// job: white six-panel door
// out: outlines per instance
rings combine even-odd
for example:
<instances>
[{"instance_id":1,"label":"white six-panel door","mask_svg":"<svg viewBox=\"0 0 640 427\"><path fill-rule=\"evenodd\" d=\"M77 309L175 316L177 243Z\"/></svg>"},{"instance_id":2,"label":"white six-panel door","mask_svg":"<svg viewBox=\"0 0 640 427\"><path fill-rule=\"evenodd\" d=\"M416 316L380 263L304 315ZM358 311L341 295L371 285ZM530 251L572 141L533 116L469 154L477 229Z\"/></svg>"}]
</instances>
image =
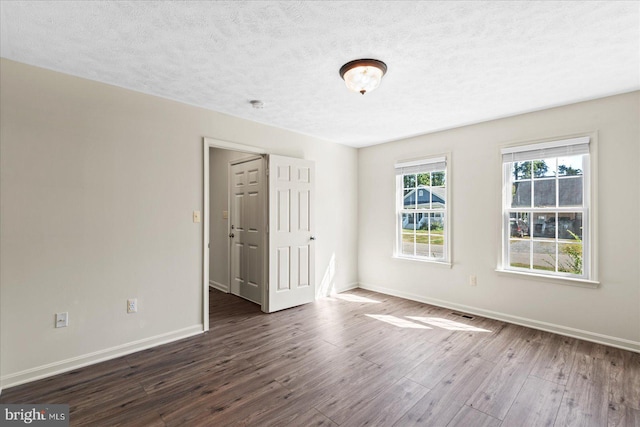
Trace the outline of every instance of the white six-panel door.
<instances>
[{"instance_id":1,"label":"white six-panel door","mask_svg":"<svg viewBox=\"0 0 640 427\"><path fill-rule=\"evenodd\" d=\"M315 257L314 216L314 183L315 169L313 161L270 155L269 160L269 280L268 303L265 311L272 312L315 301L315 280L314 261Z\"/></svg>"},{"instance_id":2,"label":"white six-panel door","mask_svg":"<svg viewBox=\"0 0 640 427\"><path fill-rule=\"evenodd\" d=\"M263 303L263 277L264 265L263 238L264 228L266 224L263 213L263 158L231 165L230 172L230 228L229 232L230 246L230 265L231 293L259 304Z\"/></svg>"}]
</instances>

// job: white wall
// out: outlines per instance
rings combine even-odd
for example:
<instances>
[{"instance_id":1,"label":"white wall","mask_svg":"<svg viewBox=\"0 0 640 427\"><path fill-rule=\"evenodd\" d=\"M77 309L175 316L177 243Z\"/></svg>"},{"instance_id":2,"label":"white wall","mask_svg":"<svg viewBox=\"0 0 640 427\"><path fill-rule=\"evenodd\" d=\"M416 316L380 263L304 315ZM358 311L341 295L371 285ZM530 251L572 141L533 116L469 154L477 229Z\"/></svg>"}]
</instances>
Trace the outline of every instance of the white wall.
<instances>
[{"instance_id":1,"label":"white wall","mask_svg":"<svg viewBox=\"0 0 640 427\"><path fill-rule=\"evenodd\" d=\"M228 186L229 180L228 169L230 161L242 158L250 157L253 155L235 151L216 148L210 148L210 200L210 229L210 246L209 281L218 289L228 292L230 283L229 278L229 257L228 220L223 218L223 211L229 211L228 200Z\"/></svg>"},{"instance_id":2,"label":"white wall","mask_svg":"<svg viewBox=\"0 0 640 427\"><path fill-rule=\"evenodd\" d=\"M357 150L343 146L179 103L2 59L0 63L0 170L1 231L0 254L0 374L4 387L198 332L202 327L202 224L192 223L192 210L203 210L203 136L266 148L273 153L310 159L316 161L318 209L317 213L316 280L319 284L333 264L332 283L338 290L354 286L357 281ZM70 327L54 330L54 312L69 311ZM126 298L138 297L139 313L126 315Z\"/></svg>"},{"instance_id":3,"label":"white wall","mask_svg":"<svg viewBox=\"0 0 640 427\"><path fill-rule=\"evenodd\" d=\"M527 114L365 148L359 150L359 286L547 329L640 350L640 318L639 235L640 135L640 91ZM501 170L500 147L505 144L559 137L597 130L599 178L597 204L599 215L599 253L600 287L593 289L522 277L496 272L501 241ZM452 187L452 268L421 262L392 259L395 235L394 193L395 189L394 162L444 152L451 152L449 183ZM478 276L478 287L468 286L468 277L473 274Z\"/></svg>"}]
</instances>

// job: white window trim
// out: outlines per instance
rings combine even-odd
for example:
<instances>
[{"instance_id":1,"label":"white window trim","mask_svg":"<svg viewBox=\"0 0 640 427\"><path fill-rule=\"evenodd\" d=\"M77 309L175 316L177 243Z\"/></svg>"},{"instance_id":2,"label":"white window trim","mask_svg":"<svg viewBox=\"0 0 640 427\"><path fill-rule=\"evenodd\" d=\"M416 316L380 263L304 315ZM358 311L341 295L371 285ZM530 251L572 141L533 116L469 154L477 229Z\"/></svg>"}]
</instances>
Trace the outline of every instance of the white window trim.
<instances>
[{"instance_id":1,"label":"white window trim","mask_svg":"<svg viewBox=\"0 0 640 427\"><path fill-rule=\"evenodd\" d=\"M501 243L499 250L496 272L505 273L522 277L529 277L545 281L592 288L598 287L599 283L598 266L599 261L598 252L598 240L597 225L598 221L597 196L598 172L597 167L598 161L598 131L591 131L560 138L509 144L501 147L500 158L502 195L501 216ZM508 189L505 183L503 158L505 154L527 151L538 148L545 149L551 149L564 145L575 145L589 143L588 178L586 185L590 188L584 193L588 214L586 229L588 230L588 242L583 238L583 249L588 255L588 267L584 266L584 274L582 278L570 274L564 275L556 273L550 274L536 271L511 269L506 263L508 262L508 237L506 229L505 210Z\"/></svg>"},{"instance_id":2,"label":"white window trim","mask_svg":"<svg viewBox=\"0 0 640 427\"><path fill-rule=\"evenodd\" d=\"M451 152L436 154L419 158L415 160L396 161L395 166L396 189L395 190L396 196L394 213L395 217L395 240L394 251L392 257L399 260L414 261L445 266L450 268L452 264L451 217L452 202L451 193L452 181ZM421 165L433 164L445 162L445 180L446 202L444 214L445 224L444 236L445 242L443 253L445 259L436 259L427 257L406 255L402 253L402 237L399 210L403 202L402 197L404 186L403 187L402 174L397 173L399 168L409 168Z\"/></svg>"}]
</instances>

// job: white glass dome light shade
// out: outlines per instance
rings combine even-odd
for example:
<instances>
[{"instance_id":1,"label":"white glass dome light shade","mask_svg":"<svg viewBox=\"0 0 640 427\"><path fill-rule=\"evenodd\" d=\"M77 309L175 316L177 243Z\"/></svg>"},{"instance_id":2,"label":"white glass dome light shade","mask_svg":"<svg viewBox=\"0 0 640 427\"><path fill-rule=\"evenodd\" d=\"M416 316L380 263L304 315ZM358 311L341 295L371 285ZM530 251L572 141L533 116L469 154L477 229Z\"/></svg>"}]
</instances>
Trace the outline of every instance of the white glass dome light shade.
<instances>
[{"instance_id":1,"label":"white glass dome light shade","mask_svg":"<svg viewBox=\"0 0 640 427\"><path fill-rule=\"evenodd\" d=\"M350 90L364 94L377 88L387 70L386 64L380 61L372 59L362 59L349 62L341 67L340 74L344 80L346 85Z\"/></svg>"}]
</instances>

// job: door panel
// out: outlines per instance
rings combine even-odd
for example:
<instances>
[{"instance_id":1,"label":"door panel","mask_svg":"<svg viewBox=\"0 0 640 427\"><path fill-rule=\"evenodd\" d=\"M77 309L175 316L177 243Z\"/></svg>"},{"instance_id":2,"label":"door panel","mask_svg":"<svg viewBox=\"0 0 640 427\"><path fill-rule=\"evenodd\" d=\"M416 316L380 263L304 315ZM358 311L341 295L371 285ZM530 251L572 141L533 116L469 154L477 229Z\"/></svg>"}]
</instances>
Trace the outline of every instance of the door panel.
<instances>
[{"instance_id":1,"label":"door panel","mask_svg":"<svg viewBox=\"0 0 640 427\"><path fill-rule=\"evenodd\" d=\"M264 193L263 174L263 166L264 162L262 158L231 165L231 203L230 210L231 226L229 236L231 243L231 293L262 305L264 289L263 283L264 273L264 236L266 223L263 217L263 197Z\"/></svg>"},{"instance_id":2,"label":"door panel","mask_svg":"<svg viewBox=\"0 0 640 427\"><path fill-rule=\"evenodd\" d=\"M278 207L276 212L277 218L277 226L276 230L279 232L289 232L290 227L290 212L289 208L290 200L290 190L278 190L277 193L278 197L277 198Z\"/></svg>"},{"instance_id":3,"label":"door panel","mask_svg":"<svg viewBox=\"0 0 640 427\"><path fill-rule=\"evenodd\" d=\"M312 235L314 228L314 163L311 161L271 155L269 159L269 170L274 171L269 180L269 194L277 196L271 198L269 205L270 232L269 237L269 284L267 311L271 312L311 302L315 299L314 267L315 253L315 242Z\"/></svg>"},{"instance_id":4,"label":"door panel","mask_svg":"<svg viewBox=\"0 0 640 427\"><path fill-rule=\"evenodd\" d=\"M243 230L244 217L243 213L244 201L244 192L234 194L232 210L232 221L233 229Z\"/></svg>"},{"instance_id":5,"label":"door panel","mask_svg":"<svg viewBox=\"0 0 640 427\"><path fill-rule=\"evenodd\" d=\"M309 265L310 261L309 256L309 246L298 247L298 272L299 274L298 283L300 287L306 286L310 286L309 269Z\"/></svg>"},{"instance_id":6,"label":"door panel","mask_svg":"<svg viewBox=\"0 0 640 427\"><path fill-rule=\"evenodd\" d=\"M300 191L298 194L298 231L310 231L310 226L309 222L310 216L309 209L310 211L310 196L309 191Z\"/></svg>"},{"instance_id":7,"label":"door panel","mask_svg":"<svg viewBox=\"0 0 640 427\"><path fill-rule=\"evenodd\" d=\"M232 263L232 274L231 293L239 296L241 286L244 281L243 274L243 250L244 244L234 241L232 244L232 259L236 261Z\"/></svg>"},{"instance_id":8,"label":"door panel","mask_svg":"<svg viewBox=\"0 0 640 427\"><path fill-rule=\"evenodd\" d=\"M282 247L277 249L277 267L278 265L277 274L277 278L278 290L289 290L290 288L289 272L290 268L290 248L286 247Z\"/></svg>"},{"instance_id":9,"label":"door panel","mask_svg":"<svg viewBox=\"0 0 640 427\"><path fill-rule=\"evenodd\" d=\"M261 273L258 268L261 254L260 255L258 246L253 245L249 245L247 248L248 253L246 258L247 260L247 275L246 282L247 280L247 285L255 288L259 286Z\"/></svg>"}]
</instances>

